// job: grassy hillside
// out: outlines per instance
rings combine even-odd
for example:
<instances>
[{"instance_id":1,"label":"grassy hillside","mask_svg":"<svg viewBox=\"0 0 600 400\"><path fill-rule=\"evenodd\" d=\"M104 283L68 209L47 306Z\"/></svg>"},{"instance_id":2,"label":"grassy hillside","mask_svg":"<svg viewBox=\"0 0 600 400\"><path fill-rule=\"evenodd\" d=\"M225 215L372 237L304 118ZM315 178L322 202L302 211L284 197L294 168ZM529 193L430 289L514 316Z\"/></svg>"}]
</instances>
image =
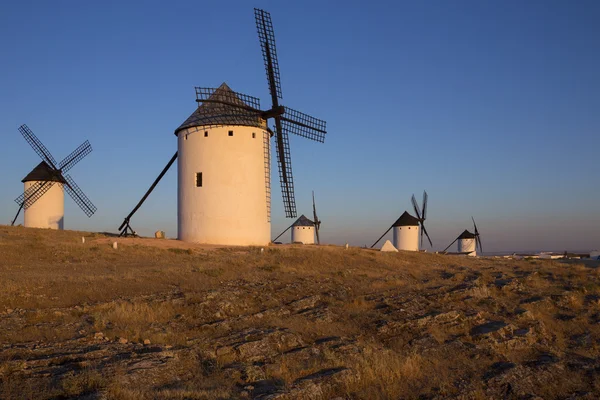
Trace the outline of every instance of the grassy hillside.
<instances>
[{"instance_id":1,"label":"grassy hillside","mask_svg":"<svg viewBox=\"0 0 600 400\"><path fill-rule=\"evenodd\" d=\"M223 248L188 244L169 240L113 238L98 234L0 226L0 398L177 399L258 399L537 398L598 398L600 394L600 270L581 265L539 260L529 261L478 259L405 252L389 254L364 249L327 246L279 246L264 248Z\"/></svg>"}]
</instances>

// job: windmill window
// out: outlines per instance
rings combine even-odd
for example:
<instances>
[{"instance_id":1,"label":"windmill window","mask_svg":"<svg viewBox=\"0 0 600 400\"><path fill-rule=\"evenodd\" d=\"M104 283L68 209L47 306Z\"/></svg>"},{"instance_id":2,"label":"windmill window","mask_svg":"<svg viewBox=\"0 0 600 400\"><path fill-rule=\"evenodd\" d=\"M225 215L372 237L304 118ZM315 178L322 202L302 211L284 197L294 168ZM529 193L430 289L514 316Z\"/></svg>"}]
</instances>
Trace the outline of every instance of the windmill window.
<instances>
[{"instance_id":1,"label":"windmill window","mask_svg":"<svg viewBox=\"0 0 600 400\"><path fill-rule=\"evenodd\" d=\"M204 133L204 137L208 137L208 131L205 131Z\"/></svg>"},{"instance_id":2,"label":"windmill window","mask_svg":"<svg viewBox=\"0 0 600 400\"><path fill-rule=\"evenodd\" d=\"M202 187L202 172L198 172L197 174L196 172L196 187Z\"/></svg>"},{"instance_id":3,"label":"windmill window","mask_svg":"<svg viewBox=\"0 0 600 400\"><path fill-rule=\"evenodd\" d=\"M233 136L233 131L229 131L228 134L229 136Z\"/></svg>"},{"instance_id":4,"label":"windmill window","mask_svg":"<svg viewBox=\"0 0 600 400\"><path fill-rule=\"evenodd\" d=\"M252 136L253 139L254 137L255 139L256 135L253 131Z\"/></svg>"}]
</instances>

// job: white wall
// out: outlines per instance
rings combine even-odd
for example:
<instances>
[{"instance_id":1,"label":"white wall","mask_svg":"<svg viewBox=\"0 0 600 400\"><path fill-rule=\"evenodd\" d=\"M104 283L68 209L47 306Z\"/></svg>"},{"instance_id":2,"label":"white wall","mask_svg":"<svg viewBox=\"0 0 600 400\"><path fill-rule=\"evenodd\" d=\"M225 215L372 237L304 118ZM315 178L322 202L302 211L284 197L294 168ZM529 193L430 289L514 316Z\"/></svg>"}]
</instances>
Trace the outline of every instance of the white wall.
<instances>
[{"instance_id":1,"label":"white wall","mask_svg":"<svg viewBox=\"0 0 600 400\"><path fill-rule=\"evenodd\" d=\"M64 191L61 183L53 182L52 187L45 193L31 206L24 210L24 226L38 228L64 229ZM25 192L30 187L38 183L38 181L29 181L24 183L24 188Z\"/></svg>"},{"instance_id":2,"label":"white wall","mask_svg":"<svg viewBox=\"0 0 600 400\"><path fill-rule=\"evenodd\" d=\"M315 226L296 226L292 227L291 240L292 243L299 242L305 244L315 244Z\"/></svg>"},{"instance_id":3,"label":"white wall","mask_svg":"<svg viewBox=\"0 0 600 400\"><path fill-rule=\"evenodd\" d=\"M476 256L476 242L474 238L467 238L465 239L459 239L458 242L458 252L471 252L468 256Z\"/></svg>"},{"instance_id":4,"label":"white wall","mask_svg":"<svg viewBox=\"0 0 600 400\"><path fill-rule=\"evenodd\" d=\"M419 251L419 226L397 226L393 228L393 244L398 250Z\"/></svg>"},{"instance_id":5,"label":"white wall","mask_svg":"<svg viewBox=\"0 0 600 400\"><path fill-rule=\"evenodd\" d=\"M270 243L270 224L268 192L265 186L270 185L270 165L265 164L265 151L270 152L270 135L266 130L254 127L238 126L208 128L196 127L183 130L178 133L178 239L185 241L212 244L239 245L266 245ZM202 172L202 187L196 187L196 176L198 172ZM228 135L228 131L233 131L233 136Z\"/></svg>"}]
</instances>

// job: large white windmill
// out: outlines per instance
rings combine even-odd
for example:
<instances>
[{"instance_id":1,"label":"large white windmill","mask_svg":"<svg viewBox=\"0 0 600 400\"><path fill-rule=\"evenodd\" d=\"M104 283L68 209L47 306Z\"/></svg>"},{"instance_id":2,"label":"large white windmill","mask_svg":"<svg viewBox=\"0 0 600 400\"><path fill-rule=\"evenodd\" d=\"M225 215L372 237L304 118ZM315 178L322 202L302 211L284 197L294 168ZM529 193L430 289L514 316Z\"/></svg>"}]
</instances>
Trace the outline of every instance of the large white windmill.
<instances>
[{"instance_id":1,"label":"large white windmill","mask_svg":"<svg viewBox=\"0 0 600 400\"><path fill-rule=\"evenodd\" d=\"M20 205L17 213L11 224L14 225L22 209L24 209L24 227L59 229L64 229L64 189L84 212L89 217L94 214L96 208L70 176L65 173L92 151L91 145L87 140L59 163L57 163L53 156L35 135L26 125L21 125L19 131L42 160L22 181L24 185L24 192L14 200Z\"/></svg>"},{"instance_id":2,"label":"large white windmill","mask_svg":"<svg viewBox=\"0 0 600 400\"><path fill-rule=\"evenodd\" d=\"M296 218L296 210L288 134L292 133L323 143L326 134L325 122L278 104L282 97L274 34L270 13L255 8L255 18L268 81L272 105L269 110L262 110L258 98L235 92L224 83L218 88L195 88L198 107L187 120L175 130L178 144L178 150L140 201L119 227L121 234L134 233L129 220L178 157L178 239L185 241L212 244L239 245L266 245L270 243L271 190L270 159L271 137L275 135L280 181L286 218ZM270 118L275 122L274 130L269 129L267 123Z\"/></svg>"},{"instance_id":3,"label":"large white windmill","mask_svg":"<svg viewBox=\"0 0 600 400\"><path fill-rule=\"evenodd\" d=\"M423 241L423 233L426 237L432 247L432 242L424 226L424 222L426 218L428 195L424 190L422 208L422 214L414 194L411 199L417 218L405 211L390 227L371 247L372 248L393 228L393 244L396 249L400 250L415 251L419 251L419 236L422 247Z\"/></svg>"}]
</instances>

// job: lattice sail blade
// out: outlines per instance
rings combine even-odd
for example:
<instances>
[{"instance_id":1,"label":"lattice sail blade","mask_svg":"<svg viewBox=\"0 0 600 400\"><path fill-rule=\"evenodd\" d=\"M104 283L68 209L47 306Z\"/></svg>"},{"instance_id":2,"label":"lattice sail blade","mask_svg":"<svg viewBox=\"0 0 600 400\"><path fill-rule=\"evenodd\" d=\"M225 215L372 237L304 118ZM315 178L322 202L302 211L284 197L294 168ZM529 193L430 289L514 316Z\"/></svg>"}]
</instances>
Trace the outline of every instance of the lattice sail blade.
<instances>
[{"instance_id":1,"label":"lattice sail blade","mask_svg":"<svg viewBox=\"0 0 600 400\"><path fill-rule=\"evenodd\" d=\"M241 93L228 90L221 90L217 88L195 87L196 95L198 103L208 102L212 102L226 104L234 106L240 106L241 108L248 107L256 111L260 111L260 100L255 97Z\"/></svg>"},{"instance_id":2,"label":"lattice sail blade","mask_svg":"<svg viewBox=\"0 0 600 400\"><path fill-rule=\"evenodd\" d=\"M269 85L270 93L280 99L282 98L279 69L273 28L270 13L260 9L254 9L254 10L257 29L266 71L267 78Z\"/></svg>"},{"instance_id":3,"label":"lattice sail blade","mask_svg":"<svg viewBox=\"0 0 600 400\"><path fill-rule=\"evenodd\" d=\"M24 124L18 128L19 131L34 150L40 157L43 160L56 170L57 161L56 161L48 150L35 135L27 126Z\"/></svg>"},{"instance_id":4,"label":"lattice sail blade","mask_svg":"<svg viewBox=\"0 0 600 400\"><path fill-rule=\"evenodd\" d=\"M64 179L69 183L63 186L67 192L76 203L83 211L89 218L94 214L97 209L69 175L63 175Z\"/></svg>"},{"instance_id":5,"label":"lattice sail blade","mask_svg":"<svg viewBox=\"0 0 600 400\"><path fill-rule=\"evenodd\" d=\"M421 229L422 235L421 233L421 246L422 244L422 236L423 232L426 236L429 242L431 247L433 247L433 245L429 235L423 223L421 221L421 225L422 231Z\"/></svg>"},{"instance_id":6,"label":"lattice sail blade","mask_svg":"<svg viewBox=\"0 0 600 400\"><path fill-rule=\"evenodd\" d=\"M426 191L424 191L423 196L423 200L422 207L423 205L422 214L422 219L425 220L426 218L427 209L428 195Z\"/></svg>"},{"instance_id":7,"label":"lattice sail blade","mask_svg":"<svg viewBox=\"0 0 600 400\"><path fill-rule=\"evenodd\" d=\"M288 132L319 142L324 143L326 133L326 121L318 119L287 107L285 107L285 112L281 118L282 122L287 128Z\"/></svg>"},{"instance_id":8,"label":"lattice sail blade","mask_svg":"<svg viewBox=\"0 0 600 400\"><path fill-rule=\"evenodd\" d=\"M295 200L293 179L291 161L291 156L289 142L289 138L286 129L282 129L278 130L275 126L275 133L277 136L277 157L279 170L280 184L282 192L285 213L287 218L296 218L296 207Z\"/></svg>"},{"instance_id":9,"label":"lattice sail blade","mask_svg":"<svg viewBox=\"0 0 600 400\"><path fill-rule=\"evenodd\" d=\"M417 214L417 218L420 219L421 219L421 211L419 206L414 195L415 194L413 194L411 199L415 213Z\"/></svg>"},{"instance_id":10,"label":"lattice sail blade","mask_svg":"<svg viewBox=\"0 0 600 400\"><path fill-rule=\"evenodd\" d=\"M44 195L47 191L51 189L53 185L58 182L52 181L40 181L31 186L21 195L15 199L15 202L20 205L22 204L25 209L29 208L31 206Z\"/></svg>"},{"instance_id":11,"label":"lattice sail blade","mask_svg":"<svg viewBox=\"0 0 600 400\"><path fill-rule=\"evenodd\" d=\"M92 150L91 144L87 140L78 147L70 154L62 160L59 164L59 169L64 173L71 169L71 168L89 154Z\"/></svg>"}]
</instances>

